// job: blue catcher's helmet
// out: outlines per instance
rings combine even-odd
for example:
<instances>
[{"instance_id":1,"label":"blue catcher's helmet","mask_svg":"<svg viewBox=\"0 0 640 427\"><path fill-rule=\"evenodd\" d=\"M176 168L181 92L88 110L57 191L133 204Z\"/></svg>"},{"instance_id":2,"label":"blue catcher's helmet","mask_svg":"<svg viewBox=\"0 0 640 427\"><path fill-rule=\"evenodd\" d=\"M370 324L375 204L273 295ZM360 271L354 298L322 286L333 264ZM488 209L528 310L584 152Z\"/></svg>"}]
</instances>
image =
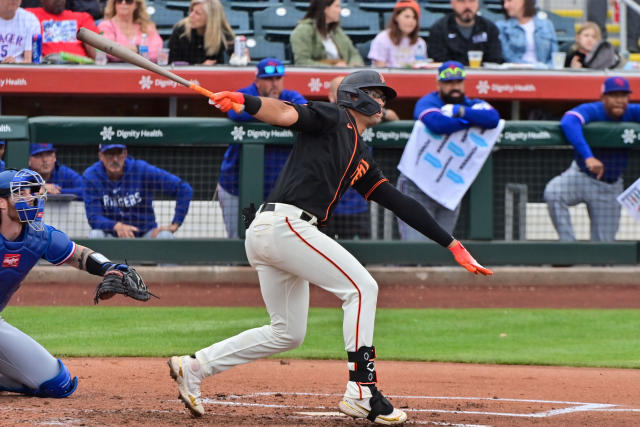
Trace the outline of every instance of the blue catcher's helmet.
<instances>
[{"instance_id":1,"label":"blue catcher's helmet","mask_svg":"<svg viewBox=\"0 0 640 427\"><path fill-rule=\"evenodd\" d=\"M380 89L384 93L387 102L395 98L397 94L395 90L387 85L382 77L377 71L371 70L360 70L347 75L340 84L337 90L337 104L343 106L353 109L365 115L370 116L378 113L381 109L380 104L361 89L374 88ZM352 96L356 97L355 101Z\"/></svg>"},{"instance_id":2,"label":"blue catcher's helmet","mask_svg":"<svg viewBox=\"0 0 640 427\"><path fill-rule=\"evenodd\" d=\"M42 218L44 214L44 207L47 193L44 180L38 173L29 169L23 169L19 170L7 170L0 173L0 197L10 197L13 202L20 221L28 223L34 230L39 231L44 229Z\"/></svg>"}]
</instances>

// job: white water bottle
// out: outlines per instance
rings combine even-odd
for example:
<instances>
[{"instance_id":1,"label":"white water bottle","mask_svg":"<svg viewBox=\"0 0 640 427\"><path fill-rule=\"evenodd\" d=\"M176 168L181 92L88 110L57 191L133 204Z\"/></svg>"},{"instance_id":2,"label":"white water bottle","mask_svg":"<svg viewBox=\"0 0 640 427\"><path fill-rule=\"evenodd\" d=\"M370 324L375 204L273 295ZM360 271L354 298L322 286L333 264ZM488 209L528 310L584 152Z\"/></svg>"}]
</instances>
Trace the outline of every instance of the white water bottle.
<instances>
[{"instance_id":1,"label":"white water bottle","mask_svg":"<svg viewBox=\"0 0 640 427\"><path fill-rule=\"evenodd\" d=\"M147 41L147 34L143 33L141 37L141 42L138 49L140 55L148 59L149 57L149 49Z\"/></svg>"}]
</instances>

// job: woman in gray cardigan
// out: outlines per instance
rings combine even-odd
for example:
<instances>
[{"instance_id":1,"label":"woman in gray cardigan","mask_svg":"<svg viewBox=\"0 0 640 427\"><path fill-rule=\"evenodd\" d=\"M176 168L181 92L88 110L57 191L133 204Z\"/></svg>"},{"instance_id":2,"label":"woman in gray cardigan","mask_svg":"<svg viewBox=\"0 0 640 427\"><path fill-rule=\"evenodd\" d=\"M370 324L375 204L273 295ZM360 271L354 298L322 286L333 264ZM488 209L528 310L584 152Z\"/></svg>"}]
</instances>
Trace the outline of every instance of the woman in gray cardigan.
<instances>
[{"instance_id":1,"label":"woman in gray cardigan","mask_svg":"<svg viewBox=\"0 0 640 427\"><path fill-rule=\"evenodd\" d=\"M290 41L294 57L294 65L316 66L321 65L348 66L364 66L364 61L350 39L342 29L339 22L341 7L340 0L311 0L308 10L303 19L300 20L290 36Z\"/></svg>"}]
</instances>

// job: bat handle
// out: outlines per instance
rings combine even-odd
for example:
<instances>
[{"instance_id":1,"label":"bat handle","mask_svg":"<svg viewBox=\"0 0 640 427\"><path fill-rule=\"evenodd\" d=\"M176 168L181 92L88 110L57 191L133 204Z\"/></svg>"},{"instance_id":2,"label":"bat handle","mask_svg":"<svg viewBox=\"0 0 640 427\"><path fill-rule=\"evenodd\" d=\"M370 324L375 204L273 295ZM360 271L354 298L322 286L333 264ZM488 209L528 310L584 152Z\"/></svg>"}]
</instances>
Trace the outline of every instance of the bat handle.
<instances>
[{"instance_id":1,"label":"bat handle","mask_svg":"<svg viewBox=\"0 0 640 427\"><path fill-rule=\"evenodd\" d=\"M212 92L200 86L193 83L190 83L190 84L189 88L200 94L209 98L212 99L215 94L215 93ZM243 112L244 110L244 105L236 103L233 103L233 110L238 114Z\"/></svg>"}]
</instances>

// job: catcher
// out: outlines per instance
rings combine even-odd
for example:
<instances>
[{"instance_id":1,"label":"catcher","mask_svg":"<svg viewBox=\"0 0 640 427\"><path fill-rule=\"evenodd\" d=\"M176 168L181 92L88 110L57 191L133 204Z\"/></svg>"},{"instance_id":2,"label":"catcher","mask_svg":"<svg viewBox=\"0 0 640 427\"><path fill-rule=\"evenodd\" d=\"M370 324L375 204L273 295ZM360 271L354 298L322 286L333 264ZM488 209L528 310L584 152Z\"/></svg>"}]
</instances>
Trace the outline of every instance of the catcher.
<instances>
[{"instance_id":1,"label":"catcher","mask_svg":"<svg viewBox=\"0 0 640 427\"><path fill-rule=\"evenodd\" d=\"M106 257L70 240L66 234L42 222L46 197L45 182L39 174L29 169L14 170L10 169L0 172L0 257L2 261L0 268L0 312L3 310L27 274L41 258L57 265L68 263L91 274L105 277L96 290L95 303L119 293L143 301L148 300L151 295L138 273L128 265L111 263ZM79 381L76 376L72 378L66 366L32 338L9 324L0 317L0 390L15 392L31 396L60 398L70 396L75 390Z\"/></svg>"}]
</instances>

